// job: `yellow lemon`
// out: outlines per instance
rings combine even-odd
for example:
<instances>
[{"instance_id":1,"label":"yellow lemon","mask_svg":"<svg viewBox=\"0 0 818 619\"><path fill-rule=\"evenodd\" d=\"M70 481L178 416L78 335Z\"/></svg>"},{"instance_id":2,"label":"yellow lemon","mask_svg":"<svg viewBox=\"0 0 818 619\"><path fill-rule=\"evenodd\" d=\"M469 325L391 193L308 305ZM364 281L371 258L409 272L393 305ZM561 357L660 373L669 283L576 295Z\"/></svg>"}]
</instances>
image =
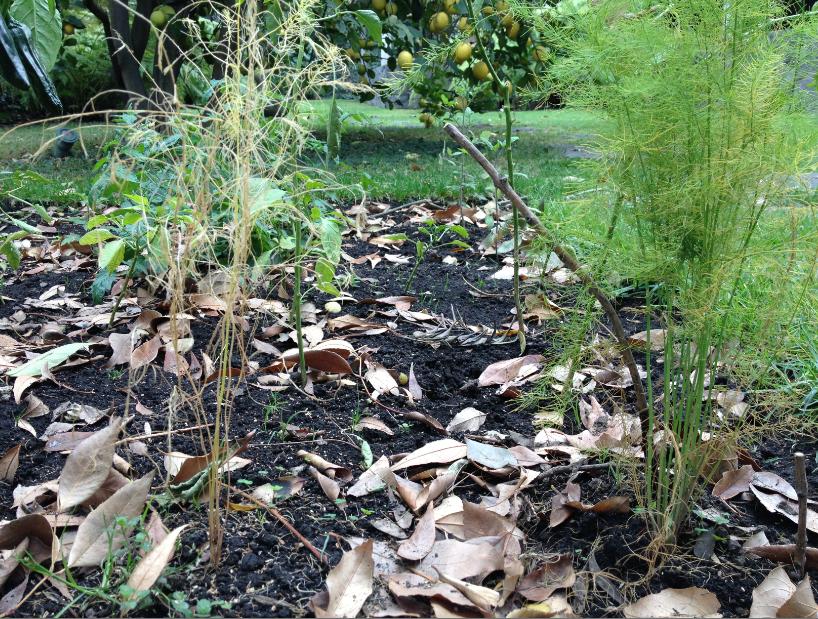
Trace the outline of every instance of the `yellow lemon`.
<instances>
[{"instance_id":1,"label":"yellow lemon","mask_svg":"<svg viewBox=\"0 0 818 619\"><path fill-rule=\"evenodd\" d=\"M470 26L467 17L463 16L464 17L460 17L457 23L457 28L461 31L466 32L470 31Z\"/></svg>"},{"instance_id":2,"label":"yellow lemon","mask_svg":"<svg viewBox=\"0 0 818 619\"><path fill-rule=\"evenodd\" d=\"M409 51L403 50L398 54L397 61L398 66L403 70L407 70L411 68L413 64L413 55Z\"/></svg>"},{"instance_id":3,"label":"yellow lemon","mask_svg":"<svg viewBox=\"0 0 818 619\"><path fill-rule=\"evenodd\" d=\"M503 12L508 10L508 3L504 0L498 0L494 5L495 10L498 12Z\"/></svg>"},{"instance_id":4,"label":"yellow lemon","mask_svg":"<svg viewBox=\"0 0 818 619\"><path fill-rule=\"evenodd\" d=\"M456 62L459 64L469 59L472 55L472 46L466 42L462 42L456 47L454 57Z\"/></svg>"},{"instance_id":5,"label":"yellow lemon","mask_svg":"<svg viewBox=\"0 0 818 619\"><path fill-rule=\"evenodd\" d=\"M442 11L435 14L432 18L432 32L441 32L448 28L450 24L450 20L449 15L445 12Z\"/></svg>"},{"instance_id":6,"label":"yellow lemon","mask_svg":"<svg viewBox=\"0 0 818 619\"><path fill-rule=\"evenodd\" d=\"M510 14L506 14L502 17L501 22L503 26L507 27L514 22L514 17Z\"/></svg>"},{"instance_id":7,"label":"yellow lemon","mask_svg":"<svg viewBox=\"0 0 818 619\"><path fill-rule=\"evenodd\" d=\"M75 31L75 26L70 23L64 23L63 26L63 31L65 35L72 35Z\"/></svg>"},{"instance_id":8,"label":"yellow lemon","mask_svg":"<svg viewBox=\"0 0 818 619\"><path fill-rule=\"evenodd\" d=\"M534 54L536 60L542 63L546 62L550 56L549 50L545 46L539 45L535 47Z\"/></svg>"},{"instance_id":9,"label":"yellow lemon","mask_svg":"<svg viewBox=\"0 0 818 619\"><path fill-rule=\"evenodd\" d=\"M455 104L457 109L461 111L464 111L468 106L468 102L466 98L462 96L457 96L455 100Z\"/></svg>"},{"instance_id":10,"label":"yellow lemon","mask_svg":"<svg viewBox=\"0 0 818 619\"><path fill-rule=\"evenodd\" d=\"M387 4L387 0L371 0L371 6L373 10L377 11L381 11L385 9Z\"/></svg>"},{"instance_id":11,"label":"yellow lemon","mask_svg":"<svg viewBox=\"0 0 818 619\"><path fill-rule=\"evenodd\" d=\"M508 37L512 39L516 39L518 35L520 30L520 26L519 22L513 21L506 28L506 33Z\"/></svg>"},{"instance_id":12,"label":"yellow lemon","mask_svg":"<svg viewBox=\"0 0 818 619\"><path fill-rule=\"evenodd\" d=\"M481 81L486 79L490 73L489 68L485 61L479 61L472 66L472 74L476 79Z\"/></svg>"},{"instance_id":13,"label":"yellow lemon","mask_svg":"<svg viewBox=\"0 0 818 619\"><path fill-rule=\"evenodd\" d=\"M443 10L449 15L453 15L456 11L457 0L444 0L443 6Z\"/></svg>"},{"instance_id":14,"label":"yellow lemon","mask_svg":"<svg viewBox=\"0 0 818 619\"><path fill-rule=\"evenodd\" d=\"M396 3L392 2L387 2L386 7L386 11L387 15L396 15L398 11L398 8Z\"/></svg>"},{"instance_id":15,"label":"yellow lemon","mask_svg":"<svg viewBox=\"0 0 818 619\"><path fill-rule=\"evenodd\" d=\"M486 16L490 16L493 15L495 11L493 7L489 6L488 6L481 8L481 12Z\"/></svg>"}]
</instances>

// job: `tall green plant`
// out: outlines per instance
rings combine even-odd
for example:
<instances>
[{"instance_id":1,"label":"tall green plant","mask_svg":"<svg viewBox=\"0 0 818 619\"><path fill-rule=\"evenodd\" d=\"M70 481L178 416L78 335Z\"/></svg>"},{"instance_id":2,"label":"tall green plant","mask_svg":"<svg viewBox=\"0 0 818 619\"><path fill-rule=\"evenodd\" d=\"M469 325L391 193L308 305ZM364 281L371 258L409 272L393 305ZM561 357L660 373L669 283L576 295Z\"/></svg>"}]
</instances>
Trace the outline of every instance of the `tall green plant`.
<instances>
[{"instance_id":1,"label":"tall green plant","mask_svg":"<svg viewBox=\"0 0 818 619\"><path fill-rule=\"evenodd\" d=\"M793 88L793 75L802 65L797 53L815 44L816 22L809 14L780 22L781 7L772 0L692 0L668 5L629 0L605 0L558 32L540 20L539 26L568 42L569 54L554 65L550 79L571 102L604 114L612 123L600 142L602 175L609 191L599 194L605 202L614 194L617 214L610 221L629 242L633 250L616 258L640 284L653 286L646 313L659 312L665 329L663 379L655 385L648 370L649 433L642 498L660 545L673 540L702 484L714 474L722 441L707 437L714 428L713 408L705 394L725 362L737 287L746 270L755 233L767 208L784 203L793 179L815 160L816 148L789 130L791 118L803 109L802 93ZM607 245L595 267L613 261ZM538 22L538 13L529 10L529 18ZM658 362L648 354L649 367Z\"/></svg>"}]
</instances>

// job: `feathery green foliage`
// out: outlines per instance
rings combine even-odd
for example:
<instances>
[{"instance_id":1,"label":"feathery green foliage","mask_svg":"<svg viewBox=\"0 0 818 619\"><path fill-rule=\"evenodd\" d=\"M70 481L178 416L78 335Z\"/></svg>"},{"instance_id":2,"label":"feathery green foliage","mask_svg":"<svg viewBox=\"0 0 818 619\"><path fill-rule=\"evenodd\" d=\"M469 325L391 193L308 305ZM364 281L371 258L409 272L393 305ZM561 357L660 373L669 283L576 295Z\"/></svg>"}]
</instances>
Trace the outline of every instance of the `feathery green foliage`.
<instances>
[{"instance_id":1,"label":"feathery green foliage","mask_svg":"<svg viewBox=\"0 0 818 619\"><path fill-rule=\"evenodd\" d=\"M817 22L811 14L782 20L779 5L771 0L739 0L728 4L713 0L693 0L667 5L628 0L605 0L565 27L555 29L530 8L527 17L562 42L569 52L554 64L550 79L572 104L605 114L612 128L599 139L601 188L594 205L610 212L611 237L623 238L631 250L616 257L617 246L604 244L587 259L603 278L611 262L607 252L613 251L617 266L641 289L646 286L648 321L656 310L665 329L663 377L655 385L648 367L651 433L648 438L643 498L659 546L673 540L702 484L715 473L722 442L705 438L718 421L706 393L719 372L739 362L727 344L744 330L748 315L736 307L746 289L747 269L761 266L757 247L752 243L766 212L790 208L799 196L794 183L816 161L816 142L791 129L809 101L796 86L805 51L815 47ZM814 267L802 268L802 286L813 278ZM776 252L762 256L766 263L778 265ZM792 317L797 310L795 302L787 307ZM657 362L648 355L648 366ZM768 369L756 363L758 372Z\"/></svg>"}]
</instances>

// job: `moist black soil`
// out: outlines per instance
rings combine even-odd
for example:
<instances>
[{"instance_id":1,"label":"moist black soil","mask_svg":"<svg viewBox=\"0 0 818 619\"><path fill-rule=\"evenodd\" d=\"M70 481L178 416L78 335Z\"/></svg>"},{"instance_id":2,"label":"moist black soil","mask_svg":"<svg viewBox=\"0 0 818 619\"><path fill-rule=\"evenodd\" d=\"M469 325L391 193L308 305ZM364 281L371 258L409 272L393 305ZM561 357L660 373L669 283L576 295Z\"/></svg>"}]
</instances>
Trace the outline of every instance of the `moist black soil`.
<instances>
[{"instance_id":1,"label":"moist black soil","mask_svg":"<svg viewBox=\"0 0 818 619\"><path fill-rule=\"evenodd\" d=\"M426 328L381 314L392 307L345 301L343 311L392 328L383 334L350 337L357 350L366 347L371 357L390 369L407 374L412 367L424 397L410 408L405 399L386 395L374 402L356 378L353 385L315 382L312 397L292 387L280 393L266 390L251 378L236 386L229 431L234 440L256 432L243 456L253 463L233 474L231 484L248 489L303 469L298 450L309 450L332 462L362 471L361 437L367 441L375 459L414 450L442 436L433 428L400 415L414 409L446 425L462 408L473 407L490 414L480 433L495 432L511 446L510 432L534 437L533 412L497 395L494 388L478 388L475 381L488 364L520 355L517 343L435 347L415 338L412 332ZM344 551L343 536L390 540L369 524L392 508L383 494L331 502L315 481L307 475L303 490L275 506L326 557L323 564L307 551L285 527L262 510L224 513L223 559L215 568L210 564L206 505L164 502L154 504L168 529L189 523L174 561L159 583L165 594L177 592L194 607L197 600L226 601L230 607L214 607L212 612L232 616L296 616L310 614L308 600L324 587L325 576ZM524 558L531 567L545 554L570 553L577 571L598 566L596 585L588 587L584 616L618 616L617 603L600 583L631 584L624 587L631 599L669 587L701 586L717 594L725 616L747 616L753 590L773 564L741 554L739 538L751 530L764 530L772 544L794 542L795 525L750 501L732 500L729 506L706 495L697 506L725 514L717 524L693 513L674 554L647 580L646 550L650 542L641 516L584 513L553 529L547 526L551 497L567 483L568 473L537 482L525 492L525 508L517 524L527 535ZM134 478L158 467L153 493L162 493L165 476L161 458L169 450L195 455L210 451L201 432L176 432L214 419L215 383L203 388L203 412L180 404L173 394L181 387L176 377L162 370L161 357L138 376L104 368L111 349L95 346L89 362L53 372L56 382L38 382L29 391L52 409L67 400L130 416L128 435L174 430L170 445L166 437L147 439L148 457L123 449L118 452L132 464ZM409 292L417 298L411 310L457 318L465 323L502 329L512 318L511 282L490 278L501 267L496 257L481 257L478 252L440 250L426 257ZM56 285L64 286L63 295L77 294L81 304L92 305L89 293L95 264L93 257L72 271L47 258L26 260L16 273L6 273L0 308L1 332L20 341L37 336L37 325L60 321L67 313L23 304ZM11 493L16 485L29 486L58 478L66 456L43 450L43 442L14 424L23 409L8 395L0 401L0 452L22 443L19 468L14 483L0 482L0 502L5 520L15 519ZM358 301L402 294L412 265L383 260L372 269L367 261L352 267L357 278L350 292ZM46 585L17 609L20 615L106 616L119 613L118 607L78 594L72 606ZM815 442L778 439L745 447L761 466L791 480L792 453L798 449L808 454L810 486L818 487ZM631 491L614 466L607 472L578 475L584 503ZM528 352L554 356L560 320L529 324ZM413 257L412 243L384 250L348 236L342 250L353 258L375 253ZM195 351L206 348L218 319L200 314L192 324ZM371 430L353 431L355 419L375 415L395 431L393 436ZM708 532L716 536L713 556L701 560L691 552L698 536ZM103 325L82 329L69 328L69 340L82 341L111 332ZM574 289L551 286L546 293L564 307L576 296ZM144 616L170 616L174 612L155 598L151 606L138 610ZM75 575L86 588L100 584L100 570L80 570ZM622 307L629 330L643 330L639 312ZM52 420L46 416L30 420L39 436ZM277 357L255 352L249 358L264 367ZM414 224L404 223L388 232L416 233ZM310 299L320 309L328 297L310 292ZM14 313L24 311L23 326L12 328ZM129 321L121 321L111 331L127 333ZM469 225L474 247L483 232ZM566 415L566 431L576 431L576 422ZM108 422L104 419L94 426L77 428L83 431L100 429ZM258 324L256 333L276 322ZM459 491L469 493L468 481Z\"/></svg>"}]
</instances>

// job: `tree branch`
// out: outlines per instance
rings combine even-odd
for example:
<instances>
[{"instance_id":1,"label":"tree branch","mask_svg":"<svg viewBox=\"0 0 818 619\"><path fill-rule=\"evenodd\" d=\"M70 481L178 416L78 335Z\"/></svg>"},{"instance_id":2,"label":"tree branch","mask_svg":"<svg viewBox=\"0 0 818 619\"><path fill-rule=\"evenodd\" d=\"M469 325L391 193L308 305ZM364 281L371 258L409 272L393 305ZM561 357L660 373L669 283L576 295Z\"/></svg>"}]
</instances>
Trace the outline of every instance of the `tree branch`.
<instances>
[{"instance_id":1,"label":"tree branch","mask_svg":"<svg viewBox=\"0 0 818 619\"><path fill-rule=\"evenodd\" d=\"M612 303L585 268L581 265L569 249L559 244L551 233L510 185L507 178L501 176L497 170L470 140L451 123L444 125L444 131L450 135L458 145L465 149L490 177L495 187L503 193L532 226L552 243L552 250L568 269L574 272L581 282L597 300L611 323L613 333L621 349L623 360L632 378L642 433L643 441L651 440L648 436L648 407L640 375L619 315Z\"/></svg>"}]
</instances>

